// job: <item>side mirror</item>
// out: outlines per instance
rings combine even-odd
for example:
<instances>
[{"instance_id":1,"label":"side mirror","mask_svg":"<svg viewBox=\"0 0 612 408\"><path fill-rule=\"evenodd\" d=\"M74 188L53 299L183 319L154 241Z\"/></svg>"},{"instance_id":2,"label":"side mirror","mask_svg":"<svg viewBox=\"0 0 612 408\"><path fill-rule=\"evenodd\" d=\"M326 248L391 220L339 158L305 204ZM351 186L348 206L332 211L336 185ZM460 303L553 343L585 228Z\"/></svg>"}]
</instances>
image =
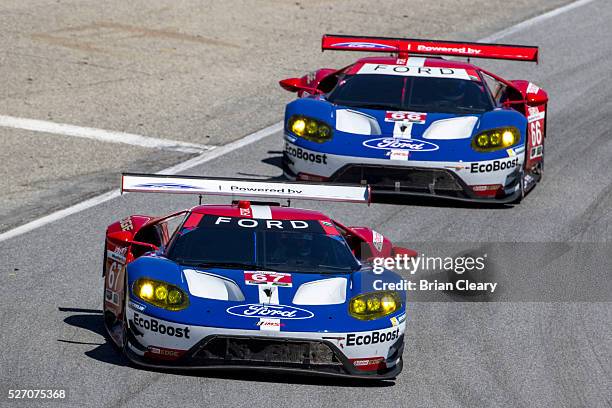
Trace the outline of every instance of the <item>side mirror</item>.
<instances>
[{"instance_id":1,"label":"side mirror","mask_svg":"<svg viewBox=\"0 0 612 408\"><path fill-rule=\"evenodd\" d=\"M290 78L279 81L280 86L284 89L290 92L296 92L300 90L302 86L301 83L301 79L299 78Z\"/></svg>"},{"instance_id":2,"label":"side mirror","mask_svg":"<svg viewBox=\"0 0 612 408\"><path fill-rule=\"evenodd\" d=\"M526 97L526 101L525 101L528 106L540 106L545 104L548 102L548 98L546 94L543 92L540 92L536 93L527 93Z\"/></svg>"},{"instance_id":3,"label":"side mirror","mask_svg":"<svg viewBox=\"0 0 612 408\"><path fill-rule=\"evenodd\" d=\"M131 239L131 234L125 231L119 231L113 232L108 234L107 236L110 240L122 243L148 248L154 251L160 250L158 246L145 242L135 241Z\"/></svg>"},{"instance_id":4,"label":"side mirror","mask_svg":"<svg viewBox=\"0 0 612 408\"><path fill-rule=\"evenodd\" d=\"M316 88L309 87L302 84L302 80L299 78L290 78L279 81L280 86L284 89L290 92L307 92L313 94L320 94L324 92Z\"/></svg>"}]
</instances>

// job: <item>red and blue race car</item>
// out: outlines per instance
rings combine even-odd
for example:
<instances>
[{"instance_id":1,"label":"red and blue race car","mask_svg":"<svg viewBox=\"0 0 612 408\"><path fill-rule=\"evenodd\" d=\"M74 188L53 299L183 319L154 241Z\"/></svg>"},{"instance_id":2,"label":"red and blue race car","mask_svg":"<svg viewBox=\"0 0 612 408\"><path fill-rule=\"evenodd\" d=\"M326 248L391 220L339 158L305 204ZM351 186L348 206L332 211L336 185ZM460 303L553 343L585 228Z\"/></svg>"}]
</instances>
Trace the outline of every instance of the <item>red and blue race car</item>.
<instances>
[{"instance_id":1,"label":"red and blue race car","mask_svg":"<svg viewBox=\"0 0 612 408\"><path fill-rule=\"evenodd\" d=\"M227 205L201 205L165 216L132 215L110 225L106 232L104 258L104 322L111 339L134 363L151 367L196 368L252 368L260 370L290 370L328 375L383 379L395 378L402 369L406 312L405 292L381 289L401 279L389 269L375 274L369 259L396 255L415 256L414 251L396 247L383 235L367 227L347 227L320 212L287 207L271 202L239 200ZM230 179L208 179L200 177L124 174L121 191L213 195L289 200L308 199L368 203L369 186L323 185Z\"/></svg>"},{"instance_id":2,"label":"red and blue race car","mask_svg":"<svg viewBox=\"0 0 612 408\"><path fill-rule=\"evenodd\" d=\"M507 203L520 201L543 176L545 127L548 96L543 89L526 80L508 80L470 63L469 58L486 58L521 61L537 61L539 48L527 46L338 35L324 35L322 41L322 50L366 51L393 55L366 57L340 69L319 69L300 78L291 78L280 81L282 87L298 94L299 98L286 105L283 166L285 176L293 180L363 183L370 185L374 193L379 193L448 198L457 200ZM439 56L468 57L468 62L444 59Z\"/></svg>"}]
</instances>

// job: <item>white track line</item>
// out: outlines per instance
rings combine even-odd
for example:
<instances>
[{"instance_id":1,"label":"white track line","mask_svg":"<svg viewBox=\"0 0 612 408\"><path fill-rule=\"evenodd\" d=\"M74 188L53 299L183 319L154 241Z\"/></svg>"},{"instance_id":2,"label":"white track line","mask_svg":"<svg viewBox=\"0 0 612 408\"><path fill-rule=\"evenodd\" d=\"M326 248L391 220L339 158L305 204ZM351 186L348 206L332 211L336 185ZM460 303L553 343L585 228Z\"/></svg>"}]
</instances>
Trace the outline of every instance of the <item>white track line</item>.
<instances>
[{"instance_id":1,"label":"white track line","mask_svg":"<svg viewBox=\"0 0 612 408\"><path fill-rule=\"evenodd\" d=\"M96 128L84 127L47 121L31 119L0 115L0 127L5 127L68 136L97 140L97 141L126 144L140 147L170 150L187 153L201 153L204 151L213 149L215 147L165 139L154 138L135 134L105 130Z\"/></svg>"},{"instance_id":2,"label":"white track line","mask_svg":"<svg viewBox=\"0 0 612 408\"><path fill-rule=\"evenodd\" d=\"M282 130L284 122L279 122L226 145L218 147L201 155L161 171L157 174L175 174L189 169L209 161L262 139ZM55 212L0 234L0 242L10 239L89 208L113 199L121 194L119 190L113 190L64 209ZM542 14L486 37L477 41L491 42L512 34L538 23L591 2L595 0L579 0Z\"/></svg>"},{"instance_id":3,"label":"white track line","mask_svg":"<svg viewBox=\"0 0 612 408\"><path fill-rule=\"evenodd\" d=\"M568 4L539 15L493 34L480 40L482 42L493 42L499 39L509 36L532 26L536 24L562 14L574 9L589 4L595 0L578 0Z\"/></svg>"},{"instance_id":4,"label":"white track line","mask_svg":"<svg viewBox=\"0 0 612 408\"><path fill-rule=\"evenodd\" d=\"M189 169L212 160L233 151L258 141L282 130L283 123L279 122L242 138L233 142L202 154L186 161L160 171L156 174L175 174ZM43 226L111 200L121 195L120 189L116 189L94 197L74 205L34 220L30 222L0 234L0 243L36 229Z\"/></svg>"}]
</instances>

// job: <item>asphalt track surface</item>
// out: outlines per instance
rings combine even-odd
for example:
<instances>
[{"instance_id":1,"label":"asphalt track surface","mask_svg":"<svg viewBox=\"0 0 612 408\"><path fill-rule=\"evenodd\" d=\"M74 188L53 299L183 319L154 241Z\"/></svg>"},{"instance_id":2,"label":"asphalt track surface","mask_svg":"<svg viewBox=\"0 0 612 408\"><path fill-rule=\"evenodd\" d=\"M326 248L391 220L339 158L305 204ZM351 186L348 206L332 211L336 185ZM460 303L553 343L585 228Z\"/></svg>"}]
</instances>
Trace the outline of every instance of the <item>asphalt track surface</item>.
<instances>
[{"instance_id":1,"label":"asphalt track surface","mask_svg":"<svg viewBox=\"0 0 612 408\"><path fill-rule=\"evenodd\" d=\"M18 406L29 403L5 400L7 388L64 388L68 391L67 406L296 406L509 406L602 407L612 405L612 313L609 280L600 282L608 298L565 302L515 301L530 284L514 285L505 302L473 302L446 294L437 294L431 301L409 303L404 371L394 383L363 383L246 372L232 373L220 372L176 373L149 371L128 366L104 339L101 312L101 257L104 226L131 213L160 214L195 204L195 198L129 194L2 243L0 261L9 271L0 275L2 321L0 376L3 385L1 405ZM451 242L552 242L609 244L612 240L612 150L609 126L612 113L610 70L612 63L612 2L598 0L502 39L507 43L539 43L543 55L541 64L482 63L507 78L527 78L546 88L551 98L546 146L546 172L544 180L519 207L481 208L410 201L403 204L370 205L294 203L324 211L347 225L370 225L396 241ZM189 174L272 178L280 176L281 134L277 134L190 170Z\"/></svg>"}]
</instances>

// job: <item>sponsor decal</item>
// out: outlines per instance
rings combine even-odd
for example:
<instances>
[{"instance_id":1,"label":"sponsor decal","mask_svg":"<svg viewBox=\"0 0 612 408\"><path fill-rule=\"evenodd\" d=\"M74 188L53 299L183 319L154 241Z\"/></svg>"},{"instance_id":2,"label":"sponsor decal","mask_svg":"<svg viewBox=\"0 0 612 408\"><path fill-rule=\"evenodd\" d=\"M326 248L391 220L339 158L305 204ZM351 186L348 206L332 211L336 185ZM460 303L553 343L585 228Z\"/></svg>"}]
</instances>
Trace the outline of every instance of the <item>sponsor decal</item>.
<instances>
[{"instance_id":1,"label":"sponsor decal","mask_svg":"<svg viewBox=\"0 0 612 408\"><path fill-rule=\"evenodd\" d=\"M146 308L147 307L131 300L128 303L128 305L131 309L143 312Z\"/></svg>"},{"instance_id":2,"label":"sponsor decal","mask_svg":"<svg viewBox=\"0 0 612 408\"><path fill-rule=\"evenodd\" d=\"M256 323L256 326L260 327L263 331L267 328L279 328L285 326L285 324L277 320L279 319L269 319L265 320L261 320Z\"/></svg>"},{"instance_id":3,"label":"sponsor decal","mask_svg":"<svg viewBox=\"0 0 612 408\"><path fill-rule=\"evenodd\" d=\"M178 327L168 324L161 323L157 320L153 318L142 317L138 313L134 313L133 321L135 326L151 332L166 335L172 337L183 338L190 339L190 328L187 326L182 327Z\"/></svg>"},{"instance_id":4,"label":"sponsor decal","mask_svg":"<svg viewBox=\"0 0 612 408\"><path fill-rule=\"evenodd\" d=\"M346 335L346 346L349 347L353 346L370 345L392 341L398 339L400 328L395 328L397 329L385 332L381 331L374 331L367 334L355 333L350 333Z\"/></svg>"},{"instance_id":5,"label":"sponsor decal","mask_svg":"<svg viewBox=\"0 0 612 408\"><path fill-rule=\"evenodd\" d=\"M327 221L319 221L324 231L327 235L339 235L339 233L336 228L331 222Z\"/></svg>"},{"instance_id":6,"label":"sponsor decal","mask_svg":"<svg viewBox=\"0 0 612 408\"><path fill-rule=\"evenodd\" d=\"M531 122L544 119L545 117L545 110L540 111L538 107L529 107L528 110L528 117L527 115L528 122Z\"/></svg>"},{"instance_id":7,"label":"sponsor decal","mask_svg":"<svg viewBox=\"0 0 612 408\"><path fill-rule=\"evenodd\" d=\"M370 139L363 142L363 146L374 149L391 150L401 150L417 152L422 151L434 151L439 149L439 146L433 143L416 139L392 138L385 137L385 138Z\"/></svg>"},{"instance_id":8,"label":"sponsor decal","mask_svg":"<svg viewBox=\"0 0 612 408\"><path fill-rule=\"evenodd\" d=\"M540 88L536 85L530 82L526 90L526 93L532 93L536 94L539 92Z\"/></svg>"},{"instance_id":9,"label":"sponsor decal","mask_svg":"<svg viewBox=\"0 0 612 408\"><path fill-rule=\"evenodd\" d=\"M187 190L192 189L197 189L198 187L190 185L175 183L142 183L144 184L139 184L134 187L138 187L140 188L163 189L183 189Z\"/></svg>"},{"instance_id":10,"label":"sponsor decal","mask_svg":"<svg viewBox=\"0 0 612 408\"><path fill-rule=\"evenodd\" d=\"M304 190L298 190L294 188L287 188L283 187L273 188L267 188L251 187L235 185L229 185L229 192L250 193L263 193L286 194L302 194Z\"/></svg>"},{"instance_id":11,"label":"sponsor decal","mask_svg":"<svg viewBox=\"0 0 612 408\"><path fill-rule=\"evenodd\" d=\"M240 208L240 215L242 216L251 217L252 215L252 213L250 208Z\"/></svg>"},{"instance_id":12,"label":"sponsor decal","mask_svg":"<svg viewBox=\"0 0 612 408\"><path fill-rule=\"evenodd\" d=\"M277 229L281 230L290 229L298 230L310 228L314 222L299 220L270 220L247 218L241 218L218 216L210 218L214 218L213 225L220 226L225 226L256 229ZM209 217L203 217L206 221Z\"/></svg>"},{"instance_id":13,"label":"sponsor decal","mask_svg":"<svg viewBox=\"0 0 612 408\"><path fill-rule=\"evenodd\" d=\"M105 292L105 300L113 304L118 306L119 304L119 296L117 292L112 291L108 289L106 289Z\"/></svg>"},{"instance_id":14,"label":"sponsor decal","mask_svg":"<svg viewBox=\"0 0 612 408\"><path fill-rule=\"evenodd\" d=\"M414 123L420 124L424 124L426 120L427 113L423 113L402 111L387 111L385 115L385 121L388 122L404 121Z\"/></svg>"},{"instance_id":15,"label":"sponsor decal","mask_svg":"<svg viewBox=\"0 0 612 408\"><path fill-rule=\"evenodd\" d=\"M472 80L465 69L433 67L425 67L405 65L397 65L381 64L365 63L356 74L374 74L395 75L419 77L448 78L468 80Z\"/></svg>"},{"instance_id":16,"label":"sponsor decal","mask_svg":"<svg viewBox=\"0 0 612 408\"><path fill-rule=\"evenodd\" d=\"M530 159L541 157L543 154L543 147L544 146L541 145L531 148L530 153Z\"/></svg>"},{"instance_id":17,"label":"sponsor decal","mask_svg":"<svg viewBox=\"0 0 612 408\"><path fill-rule=\"evenodd\" d=\"M275 286L290 287L292 286L292 281L291 274L287 273L283 273L271 271L244 271L245 284L250 285L261 285L263 284Z\"/></svg>"},{"instance_id":18,"label":"sponsor decal","mask_svg":"<svg viewBox=\"0 0 612 408\"><path fill-rule=\"evenodd\" d=\"M370 42L344 42L340 43L335 43L330 46L335 47L358 48L369 48L378 49L391 50L395 50L398 48L389 45Z\"/></svg>"},{"instance_id":19,"label":"sponsor decal","mask_svg":"<svg viewBox=\"0 0 612 408\"><path fill-rule=\"evenodd\" d=\"M485 173L511 169L519 166L519 157L508 160L495 160L491 162L485 163L471 163L470 168L470 173Z\"/></svg>"},{"instance_id":20,"label":"sponsor decal","mask_svg":"<svg viewBox=\"0 0 612 408\"><path fill-rule=\"evenodd\" d=\"M386 365L384 357L373 357L369 358L353 359L350 360L357 369L365 371L372 371L384 368L386 367Z\"/></svg>"},{"instance_id":21,"label":"sponsor decal","mask_svg":"<svg viewBox=\"0 0 612 408\"><path fill-rule=\"evenodd\" d=\"M185 352L185 350L170 349L161 347L149 346L144 354L148 357L150 357L167 360L173 360L177 359L182 356Z\"/></svg>"},{"instance_id":22,"label":"sponsor decal","mask_svg":"<svg viewBox=\"0 0 612 408\"><path fill-rule=\"evenodd\" d=\"M393 327L398 326L405 321L406 317L406 314L404 313L401 314L390 318L390 320Z\"/></svg>"},{"instance_id":23,"label":"sponsor decal","mask_svg":"<svg viewBox=\"0 0 612 408\"><path fill-rule=\"evenodd\" d=\"M128 217L121 220L120 221L120 228L124 231L128 231L133 229L133 225L130 217Z\"/></svg>"},{"instance_id":24,"label":"sponsor decal","mask_svg":"<svg viewBox=\"0 0 612 408\"><path fill-rule=\"evenodd\" d=\"M419 44L417 47L417 51L427 52L431 52L454 53L465 54L478 55L483 51L481 49L477 49L465 46L463 47L458 47L436 46L430 46Z\"/></svg>"},{"instance_id":25,"label":"sponsor decal","mask_svg":"<svg viewBox=\"0 0 612 408\"><path fill-rule=\"evenodd\" d=\"M127 247L120 247L116 246L114 250L107 250L107 257L112 260L118 262L122 264L125 264L126 260Z\"/></svg>"},{"instance_id":26,"label":"sponsor decal","mask_svg":"<svg viewBox=\"0 0 612 408\"><path fill-rule=\"evenodd\" d=\"M400 150L391 150L388 154L390 160L398 160L407 161L409 158L410 151Z\"/></svg>"},{"instance_id":27,"label":"sponsor decal","mask_svg":"<svg viewBox=\"0 0 612 408\"><path fill-rule=\"evenodd\" d=\"M299 147L293 146L286 142L285 147L285 152L290 156L297 159L313 163L320 164L327 164L327 154L322 154L314 153L306 151Z\"/></svg>"},{"instance_id":28,"label":"sponsor decal","mask_svg":"<svg viewBox=\"0 0 612 408\"><path fill-rule=\"evenodd\" d=\"M226 309L227 313L240 317L257 318L273 318L291 320L310 319L315 315L307 310L286 305L254 304L246 304L244 305L238 305Z\"/></svg>"},{"instance_id":29,"label":"sponsor decal","mask_svg":"<svg viewBox=\"0 0 612 408\"><path fill-rule=\"evenodd\" d=\"M376 231L372 230L373 238L373 244L377 251L382 251L384 238L382 234L381 234Z\"/></svg>"}]
</instances>

